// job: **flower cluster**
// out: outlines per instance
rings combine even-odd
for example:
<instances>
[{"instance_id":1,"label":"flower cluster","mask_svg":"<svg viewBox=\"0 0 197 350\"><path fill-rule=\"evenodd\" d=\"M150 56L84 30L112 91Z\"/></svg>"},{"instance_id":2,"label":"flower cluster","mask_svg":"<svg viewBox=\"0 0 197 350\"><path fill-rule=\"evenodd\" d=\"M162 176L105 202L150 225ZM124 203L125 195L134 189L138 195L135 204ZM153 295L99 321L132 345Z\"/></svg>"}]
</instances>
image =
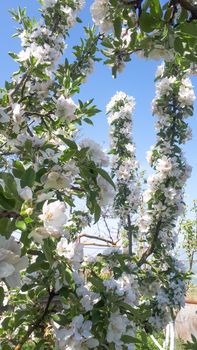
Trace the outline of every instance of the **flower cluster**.
<instances>
[{"instance_id":1,"label":"flower cluster","mask_svg":"<svg viewBox=\"0 0 197 350\"><path fill-rule=\"evenodd\" d=\"M152 105L153 111L157 118L156 124L157 134L157 140L155 146L152 147L147 156L148 161L155 171L154 174L149 176L147 180L147 189L143 195L143 206L141 216L138 222L139 230L149 242L151 249L154 254L154 258L160 262L159 270L166 275L165 286L160 281L155 289L158 292L152 291L152 295L154 300L155 310L149 321L153 325L159 329L165 326L169 319L169 310L174 309L178 309L184 305L185 281L186 277L184 273L179 267L177 262L172 255L172 251L175 246L177 239L176 227L177 219L184 209L183 190L186 181L191 173L191 167L188 165L181 149L181 144L188 140L188 126L184 119L192 114L193 104L195 97L191 83L187 75L187 71L177 72L177 66L173 67L174 74L173 76L167 66L160 66L157 72L156 87L156 97L153 101ZM165 268L168 261L170 268ZM140 262L143 264L143 256Z\"/></svg>"},{"instance_id":2,"label":"flower cluster","mask_svg":"<svg viewBox=\"0 0 197 350\"><path fill-rule=\"evenodd\" d=\"M87 149L87 155L92 162L93 160L95 164L100 167L107 167L109 164L109 158L106 154L101 148L99 144L90 139L83 139L79 144L81 149ZM98 202L101 207L105 206L111 203L113 200L115 193L114 194L114 189L110 183L104 178L100 175L98 175L97 178L97 184L99 188L99 198Z\"/></svg>"},{"instance_id":3,"label":"flower cluster","mask_svg":"<svg viewBox=\"0 0 197 350\"><path fill-rule=\"evenodd\" d=\"M98 181L91 181L90 175L86 173L86 162L90 164L89 173L99 167L108 166L108 158L101 149L99 145L90 140L83 140L78 146L74 140L77 129L74 123L85 115L92 116L98 111L94 106L90 106L91 102L75 104L71 96L70 90L63 88L63 83L59 74L60 66L56 71L56 64L65 47L65 38L68 30L75 22L77 13L83 5L83 1L71 2L60 0L58 1L45 1L42 10L42 19L39 23L31 22L29 17L26 17L25 12L21 12L21 18L22 28L17 29L24 49L18 54L14 56L20 67L8 89L1 94L0 122L2 126L1 135L1 141L4 142L6 156L2 155L6 171L1 180L3 198L10 198L10 204L2 208L9 210L4 212L8 237L14 232L15 228L26 230L26 239L30 245L32 237L35 244L44 246L49 239L63 239L59 242L58 251L62 251L70 244L67 250L68 261L75 246L76 240L82 228L89 224L94 207L91 203L87 203L86 214L80 216L76 210L75 218L69 213L69 206L74 208L74 197L83 198L83 206L89 191L96 189L97 193L91 200L105 206L113 194L112 187L101 175L97 174ZM79 72L78 82L80 86L80 74L85 75ZM67 242L72 236L73 242ZM14 14L16 21L18 14ZM90 206L91 213L87 212ZM82 187L86 185L86 190ZM7 161L7 152L9 156ZM13 211L9 212L12 207Z\"/></svg>"},{"instance_id":4,"label":"flower cluster","mask_svg":"<svg viewBox=\"0 0 197 350\"><path fill-rule=\"evenodd\" d=\"M91 6L91 12L93 20L95 24L95 25L99 26L101 32L108 32L111 28L112 30L113 26L110 16L110 4L108 0L95 0L93 4Z\"/></svg>"},{"instance_id":5,"label":"flower cluster","mask_svg":"<svg viewBox=\"0 0 197 350\"><path fill-rule=\"evenodd\" d=\"M91 334L92 322L90 321L84 320L84 316L80 314L79 316L75 316L69 328L61 329L55 329L55 336L57 339L57 343L58 349L62 350L66 349L79 350L96 349L99 344L98 340L94 337L92 333Z\"/></svg>"},{"instance_id":6,"label":"flower cluster","mask_svg":"<svg viewBox=\"0 0 197 350\"><path fill-rule=\"evenodd\" d=\"M156 83L156 97L153 101L152 107L153 113L157 115L156 128L158 131L156 144L148 153L147 158L151 166L155 169L155 173L147 178L148 187L143 196L143 199L147 206L147 214L142 216L139 225L141 232L145 232L151 238L155 226L159 221L159 227L156 234L162 246L174 248L174 236L173 234L177 216L181 214L184 206L183 197L183 189L185 182L190 175L191 171L191 167L187 163L182 151L180 147L181 143L185 143L188 139L188 132L189 128L184 119L188 117L193 107L193 103L195 98L191 83L183 73L181 77L167 75L161 66L160 70L161 74ZM183 96L183 90L185 95Z\"/></svg>"},{"instance_id":7,"label":"flower cluster","mask_svg":"<svg viewBox=\"0 0 197 350\"><path fill-rule=\"evenodd\" d=\"M42 8L43 16L48 25L43 22L37 23L32 29L31 34L25 29L20 35L20 36L24 49L19 53L18 58L19 62L23 62L29 60L33 57L35 58L37 64L41 64L46 63L49 67L53 68L55 63L59 58L65 47L64 41L66 29L72 27L76 22L77 13L83 8L84 2L80 0L72 2L68 4L63 1L45 1ZM52 24L50 29L49 23L53 23ZM56 17L55 21L52 20Z\"/></svg>"},{"instance_id":8,"label":"flower cluster","mask_svg":"<svg viewBox=\"0 0 197 350\"><path fill-rule=\"evenodd\" d=\"M135 226L135 219L133 214L136 214L140 201L140 186L138 174L138 170L139 166L135 156L135 146L132 139L132 119L131 119L135 104L134 98L127 95L123 92L117 92L108 104L106 109L108 116L108 120L110 127L112 161L112 173L116 181L117 190L115 199L114 200L114 210L116 214L120 219L124 227L128 230L130 225Z\"/></svg>"},{"instance_id":9,"label":"flower cluster","mask_svg":"<svg viewBox=\"0 0 197 350\"><path fill-rule=\"evenodd\" d=\"M94 161L97 166L102 167L107 167L109 164L109 159L105 152L101 149L100 145L94 141L90 139L84 139L80 141L79 146L80 144L81 149L86 148L88 149L87 152L88 157L93 161Z\"/></svg>"},{"instance_id":10,"label":"flower cluster","mask_svg":"<svg viewBox=\"0 0 197 350\"><path fill-rule=\"evenodd\" d=\"M135 146L132 139L132 122L131 117L134 109L135 103L134 99L122 92L118 92L111 100L107 107L108 120L110 127L111 144L112 162L112 172L116 178L118 189L114 205L115 211L123 220L131 211L136 212L139 202L140 190L138 183L137 173L139 166L135 156Z\"/></svg>"}]
</instances>

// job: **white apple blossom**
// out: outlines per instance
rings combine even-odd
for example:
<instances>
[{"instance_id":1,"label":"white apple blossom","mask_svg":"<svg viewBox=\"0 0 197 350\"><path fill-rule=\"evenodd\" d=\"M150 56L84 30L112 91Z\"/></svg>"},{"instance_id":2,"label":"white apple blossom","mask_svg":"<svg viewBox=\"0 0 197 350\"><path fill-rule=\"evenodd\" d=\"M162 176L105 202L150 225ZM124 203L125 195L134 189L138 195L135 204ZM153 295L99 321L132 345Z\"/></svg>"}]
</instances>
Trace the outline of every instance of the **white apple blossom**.
<instances>
[{"instance_id":1,"label":"white apple blossom","mask_svg":"<svg viewBox=\"0 0 197 350\"><path fill-rule=\"evenodd\" d=\"M98 200L100 207L108 205L111 203L112 204L115 194L115 193L114 189L110 183L101 176L99 175L97 178L97 183L99 187L100 191L98 196Z\"/></svg>"},{"instance_id":2,"label":"white apple blossom","mask_svg":"<svg viewBox=\"0 0 197 350\"><path fill-rule=\"evenodd\" d=\"M132 322L127 319L126 315L122 315L118 310L110 315L108 328L107 331L107 340L109 343L113 343L115 345L115 349L119 350L124 349L124 347L125 343L122 341L121 337L124 335L133 336L135 335L134 326ZM130 350L134 350L134 344L128 344L126 349Z\"/></svg>"},{"instance_id":3,"label":"white apple blossom","mask_svg":"<svg viewBox=\"0 0 197 350\"><path fill-rule=\"evenodd\" d=\"M49 231L46 228L42 227L38 227L36 228L32 231L30 232L29 236L31 239L32 237L34 241L40 244L43 244L43 240L49 237L50 235Z\"/></svg>"},{"instance_id":4,"label":"white apple blossom","mask_svg":"<svg viewBox=\"0 0 197 350\"><path fill-rule=\"evenodd\" d=\"M62 237L58 243L57 246L57 254L61 256L64 256L66 259L70 260L75 268L78 268L83 260L83 246L78 242L71 242L69 243L67 239L63 237Z\"/></svg>"},{"instance_id":5,"label":"white apple blossom","mask_svg":"<svg viewBox=\"0 0 197 350\"><path fill-rule=\"evenodd\" d=\"M56 334L58 348L61 350L79 350L96 349L99 344L98 340L95 338L91 332L92 324L92 323L93 322L84 320L84 318L82 314L78 315L80 316L75 316L69 328L55 329L55 336Z\"/></svg>"},{"instance_id":6,"label":"white apple blossom","mask_svg":"<svg viewBox=\"0 0 197 350\"><path fill-rule=\"evenodd\" d=\"M48 8L55 6L55 4L59 1L57 0L44 0L43 5L43 9Z\"/></svg>"},{"instance_id":7,"label":"white apple blossom","mask_svg":"<svg viewBox=\"0 0 197 350\"><path fill-rule=\"evenodd\" d=\"M90 158L92 160L96 163L96 165L104 167L107 167L109 163L109 158L101 148L99 144L90 139L82 139L79 144L81 149L86 148L88 148L87 154Z\"/></svg>"},{"instance_id":8,"label":"white apple blossom","mask_svg":"<svg viewBox=\"0 0 197 350\"><path fill-rule=\"evenodd\" d=\"M176 81L176 77L172 76L170 77L165 77L160 80L156 83L156 97L159 98L159 97L167 95L172 91L174 82Z\"/></svg>"},{"instance_id":9,"label":"white apple blossom","mask_svg":"<svg viewBox=\"0 0 197 350\"><path fill-rule=\"evenodd\" d=\"M158 66L156 72L155 77L158 78L162 76L164 72L165 66L164 62L162 62L162 64Z\"/></svg>"},{"instance_id":10,"label":"white apple blossom","mask_svg":"<svg viewBox=\"0 0 197 350\"><path fill-rule=\"evenodd\" d=\"M75 112L77 108L76 104L74 102L71 98L66 98L65 96L61 95L57 100L56 106L57 110L56 111L56 115L58 118L62 118L67 121L69 122L75 120L76 118Z\"/></svg>"},{"instance_id":11,"label":"white apple blossom","mask_svg":"<svg viewBox=\"0 0 197 350\"><path fill-rule=\"evenodd\" d=\"M181 82L181 85L179 89L179 94L178 99L181 104L181 106L185 107L186 106L192 106L196 98L192 85L191 80L188 78L183 78Z\"/></svg>"},{"instance_id":12,"label":"white apple blossom","mask_svg":"<svg viewBox=\"0 0 197 350\"><path fill-rule=\"evenodd\" d=\"M41 164L42 164L44 160L49 159L47 160L52 160L53 162L57 164L58 162L59 157L61 153L54 150L55 149L48 148L43 151L41 150L39 153L39 160Z\"/></svg>"},{"instance_id":13,"label":"white apple blossom","mask_svg":"<svg viewBox=\"0 0 197 350\"><path fill-rule=\"evenodd\" d=\"M115 313L111 313L110 319L109 320L109 324L107 332L107 341L110 343L114 343L116 347L117 346L119 347L123 345L121 338L124 333L126 333L126 328L129 322L126 316L127 315L122 315L118 312Z\"/></svg>"},{"instance_id":14,"label":"white apple blossom","mask_svg":"<svg viewBox=\"0 0 197 350\"><path fill-rule=\"evenodd\" d=\"M62 227L66 224L67 220L66 207L65 203L58 200L50 203L47 201L44 203L42 211L43 211L42 215L39 216L40 220L43 221L44 226L50 234L56 236L60 236L63 232L64 227Z\"/></svg>"},{"instance_id":15,"label":"white apple blossom","mask_svg":"<svg viewBox=\"0 0 197 350\"><path fill-rule=\"evenodd\" d=\"M53 188L54 189L64 189L68 188L72 180L72 178L63 173L64 174L62 174L58 172L53 171L48 174L48 175L44 185L44 188L49 189Z\"/></svg>"},{"instance_id":16,"label":"white apple blossom","mask_svg":"<svg viewBox=\"0 0 197 350\"><path fill-rule=\"evenodd\" d=\"M76 290L77 295L82 298L79 300L86 311L90 311L93 310L93 306L97 303L98 303L101 298L100 294L98 293L92 292L89 285L84 283L84 281L81 283L80 283Z\"/></svg>"},{"instance_id":17,"label":"white apple blossom","mask_svg":"<svg viewBox=\"0 0 197 350\"><path fill-rule=\"evenodd\" d=\"M4 237L0 235L0 279L5 279L6 283L12 288L19 286L21 284L19 272L25 269L28 265L28 260L26 256L21 257L21 247L19 243L12 237L8 240Z\"/></svg>"}]
</instances>

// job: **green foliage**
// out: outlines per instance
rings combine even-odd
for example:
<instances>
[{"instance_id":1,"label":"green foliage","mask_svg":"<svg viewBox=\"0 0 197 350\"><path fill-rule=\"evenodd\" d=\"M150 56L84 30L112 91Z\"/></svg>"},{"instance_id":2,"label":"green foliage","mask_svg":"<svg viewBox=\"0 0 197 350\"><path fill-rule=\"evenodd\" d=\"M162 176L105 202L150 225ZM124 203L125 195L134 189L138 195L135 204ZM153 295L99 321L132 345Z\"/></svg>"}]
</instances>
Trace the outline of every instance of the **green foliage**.
<instances>
[{"instance_id":1,"label":"green foliage","mask_svg":"<svg viewBox=\"0 0 197 350\"><path fill-rule=\"evenodd\" d=\"M193 342L189 342L189 341L184 345L184 349L191 350L196 350L197 348L197 339L193 334L191 335L192 341Z\"/></svg>"},{"instance_id":2,"label":"green foliage","mask_svg":"<svg viewBox=\"0 0 197 350\"><path fill-rule=\"evenodd\" d=\"M191 209L191 212L195 213L194 214L194 218L192 219L186 219L184 216L181 222L180 228L181 232L183 235L184 239L183 244L183 248L184 248L188 258L189 262L189 268L191 272L192 270L195 254L197 251L197 228L196 224L197 216L197 204L195 200Z\"/></svg>"}]
</instances>

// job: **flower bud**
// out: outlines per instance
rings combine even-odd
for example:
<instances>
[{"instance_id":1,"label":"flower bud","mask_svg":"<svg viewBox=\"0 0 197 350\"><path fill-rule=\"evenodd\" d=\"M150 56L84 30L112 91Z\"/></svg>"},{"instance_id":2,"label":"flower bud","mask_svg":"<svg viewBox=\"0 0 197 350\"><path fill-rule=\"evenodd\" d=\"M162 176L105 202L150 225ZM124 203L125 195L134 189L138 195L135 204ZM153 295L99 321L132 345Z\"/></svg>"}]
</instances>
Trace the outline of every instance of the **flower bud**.
<instances>
[{"instance_id":1,"label":"flower bud","mask_svg":"<svg viewBox=\"0 0 197 350\"><path fill-rule=\"evenodd\" d=\"M32 200L32 190L27 186L25 187L19 191L19 194L22 199L26 201L28 201Z\"/></svg>"}]
</instances>

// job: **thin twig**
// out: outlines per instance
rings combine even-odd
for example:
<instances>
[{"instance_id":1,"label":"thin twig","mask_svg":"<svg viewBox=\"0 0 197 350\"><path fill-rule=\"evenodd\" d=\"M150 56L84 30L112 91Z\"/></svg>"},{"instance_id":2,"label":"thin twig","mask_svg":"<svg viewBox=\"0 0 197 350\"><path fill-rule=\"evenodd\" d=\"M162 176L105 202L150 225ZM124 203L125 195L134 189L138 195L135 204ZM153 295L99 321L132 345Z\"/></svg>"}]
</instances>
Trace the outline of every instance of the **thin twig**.
<instances>
[{"instance_id":1,"label":"thin twig","mask_svg":"<svg viewBox=\"0 0 197 350\"><path fill-rule=\"evenodd\" d=\"M110 238L113 242L113 237L112 237L110 229L106 219L106 217L104 213L102 216L107 230Z\"/></svg>"},{"instance_id":2,"label":"thin twig","mask_svg":"<svg viewBox=\"0 0 197 350\"><path fill-rule=\"evenodd\" d=\"M81 244L85 246L89 246L104 247L116 247L116 245L111 243L112 244L107 243L109 244L94 243L88 242L82 242Z\"/></svg>"},{"instance_id":3,"label":"thin twig","mask_svg":"<svg viewBox=\"0 0 197 350\"><path fill-rule=\"evenodd\" d=\"M131 221L130 215L128 215L127 218L128 236L129 248L129 255L132 256L132 252L133 248L132 250L133 242L133 235Z\"/></svg>"},{"instance_id":4,"label":"thin twig","mask_svg":"<svg viewBox=\"0 0 197 350\"><path fill-rule=\"evenodd\" d=\"M25 73L22 77L18 84L17 83L14 89L10 94L9 97L12 99L15 94L17 93L21 86L22 87L24 83L24 81L25 83L28 78L29 78L29 74L27 73Z\"/></svg>"},{"instance_id":5,"label":"thin twig","mask_svg":"<svg viewBox=\"0 0 197 350\"><path fill-rule=\"evenodd\" d=\"M113 241L114 240L108 240L104 238L95 236L94 235L90 235L85 233L82 233L78 236L79 240L83 237L90 238L90 239L94 239L102 241L106 243L108 243L112 245L116 245L118 243Z\"/></svg>"},{"instance_id":6,"label":"thin twig","mask_svg":"<svg viewBox=\"0 0 197 350\"><path fill-rule=\"evenodd\" d=\"M25 109L24 114L28 114L30 116L35 116L33 115L38 116L42 118L45 117L50 117L50 114L53 112L51 111L45 114L43 114L40 112L34 111L30 111L26 110Z\"/></svg>"}]
</instances>

